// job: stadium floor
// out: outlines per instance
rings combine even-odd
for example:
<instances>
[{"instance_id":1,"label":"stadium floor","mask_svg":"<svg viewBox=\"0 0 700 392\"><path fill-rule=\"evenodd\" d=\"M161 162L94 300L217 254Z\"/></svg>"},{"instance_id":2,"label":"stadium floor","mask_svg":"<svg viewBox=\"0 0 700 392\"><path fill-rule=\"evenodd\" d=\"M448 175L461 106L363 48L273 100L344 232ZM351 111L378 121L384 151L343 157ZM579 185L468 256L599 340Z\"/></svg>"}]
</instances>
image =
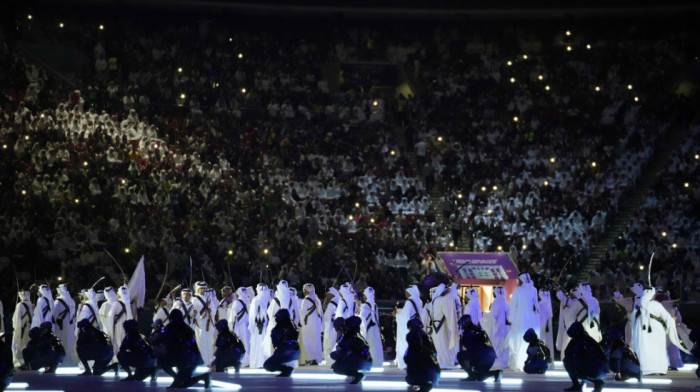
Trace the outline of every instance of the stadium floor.
<instances>
[{"instance_id":1,"label":"stadium floor","mask_svg":"<svg viewBox=\"0 0 700 392\"><path fill-rule=\"evenodd\" d=\"M331 373L329 369L324 367L303 367L296 370L291 379L278 378L259 369L254 370L242 369L241 375L215 373L210 391L312 391L316 390L339 391L407 391L408 387L403 380L405 373L392 367L386 367L382 372L370 372L361 385L349 385L345 378ZM144 391L165 390L172 380L161 372L157 382L121 382L112 375L97 377L79 377L74 374L80 371L76 368L59 368L58 374L52 375L35 372L18 372L13 383L7 391L28 392L38 391L49 392L63 391L68 392L117 391L140 392ZM465 373L457 370L444 371L439 387L432 389L437 392L504 391L535 391L539 392L560 391L569 386L570 382L564 370L559 365L545 375L527 375L506 370L501 385L490 382L464 382ZM642 385L636 382L615 382L609 376L604 392L633 392L684 391L700 390L700 384L694 372L694 364L677 371L671 371L665 376L644 377ZM198 388L190 388L190 390L204 390L203 384ZM591 385L587 385L583 391L592 391Z\"/></svg>"}]
</instances>

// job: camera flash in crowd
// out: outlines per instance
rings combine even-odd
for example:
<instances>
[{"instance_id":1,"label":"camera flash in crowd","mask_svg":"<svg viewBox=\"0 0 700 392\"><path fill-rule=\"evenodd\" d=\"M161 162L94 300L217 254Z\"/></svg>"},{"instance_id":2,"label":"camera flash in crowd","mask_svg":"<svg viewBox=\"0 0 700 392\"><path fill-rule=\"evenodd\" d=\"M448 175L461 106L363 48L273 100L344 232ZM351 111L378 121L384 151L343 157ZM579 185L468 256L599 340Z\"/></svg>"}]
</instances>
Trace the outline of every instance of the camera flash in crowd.
<instances>
[{"instance_id":1,"label":"camera flash in crowd","mask_svg":"<svg viewBox=\"0 0 700 392\"><path fill-rule=\"evenodd\" d=\"M572 47L571 46L567 46L566 49L566 50L570 52L571 50L572 52Z\"/></svg>"},{"instance_id":2,"label":"camera flash in crowd","mask_svg":"<svg viewBox=\"0 0 700 392\"><path fill-rule=\"evenodd\" d=\"M498 251L502 251L503 249L501 245L500 244L497 248Z\"/></svg>"},{"instance_id":3,"label":"camera flash in crowd","mask_svg":"<svg viewBox=\"0 0 700 392\"><path fill-rule=\"evenodd\" d=\"M516 79L513 77L511 77L510 80L511 83L515 83Z\"/></svg>"},{"instance_id":4,"label":"camera flash in crowd","mask_svg":"<svg viewBox=\"0 0 700 392\"><path fill-rule=\"evenodd\" d=\"M443 141L443 137L442 136L438 136L437 139L438 142L442 142Z\"/></svg>"},{"instance_id":5,"label":"camera flash in crowd","mask_svg":"<svg viewBox=\"0 0 700 392\"><path fill-rule=\"evenodd\" d=\"M125 248L124 251L124 252L128 254L129 252L130 254L130 249L129 248Z\"/></svg>"},{"instance_id":6,"label":"camera flash in crowd","mask_svg":"<svg viewBox=\"0 0 700 392\"><path fill-rule=\"evenodd\" d=\"M104 30L104 25L99 25L99 30Z\"/></svg>"},{"instance_id":7,"label":"camera flash in crowd","mask_svg":"<svg viewBox=\"0 0 700 392\"><path fill-rule=\"evenodd\" d=\"M520 119L516 116L514 116L513 119L514 122L518 122L519 120Z\"/></svg>"},{"instance_id":8,"label":"camera flash in crowd","mask_svg":"<svg viewBox=\"0 0 700 392\"><path fill-rule=\"evenodd\" d=\"M3 144L3 149L7 149L7 144Z\"/></svg>"},{"instance_id":9,"label":"camera flash in crowd","mask_svg":"<svg viewBox=\"0 0 700 392\"><path fill-rule=\"evenodd\" d=\"M186 98L186 94L182 93L180 95L180 99L184 99Z\"/></svg>"},{"instance_id":10,"label":"camera flash in crowd","mask_svg":"<svg viewBox=\"0 0 700 392\"><path fill-rule=\"evenodd\" d=\"M695 154L694 158L697 160L699 160L700 158L700 154Z\"/></svg>"},{"instance_id":11,"label":"camera flash in crowd","mask_svg":"<svg viewBox=\"0 0 700 392\"><path fill-rule=\"evenodd\" d=\"M373 106L378 106L379 105L378 101L374 100L376 101L373 101Z\"/></svg>"},{"instance_id":12,"label":"camera flash in crowd","mask_svg":"<svg viewBox=\"0 0 700 392\"><path fill-rule=\"evenodd\" d=\"M548 85L546 85L545 88L546 91L549 91L550 90L550 86Z\"/></svg>"},{"instance_id":13,"label":"camera flash in crowd","mask_svg":"<svg viewBox=\"0 0 700 392\"><path fill-rule=\"evenodd\" d=\"M247 92L246 88L242 88L241 91L242 94L245 94Z\"/></svg>"},{"instance_id":14,"label":"camera flash in crowd","mask_svg":"<svg viewBox=\"0 0 700 392\"><path fill-rule=\"evenodd\" d=\"M449 244L450 247L454 247L455 246L453 241L452 240Z\"/></svg>"},{"instance_id":15,"label":"camera flash in crowd","mask_svg":"<svg viewBox=\"0 0 700 392\"><path fill-rule=\"evenodd\" d=\"M565 33L566 36L571 36L571 31L569 30L568 29Z\"/></svg>"},{"instance_id":16,"label":"camera flash in crowd","mask_svg":"<svg viewBox=\"0 0 700 392\"><path fill-rule=\"evenodd\" d=\"M28 20L32 20L32 15L30 14L28 14L27 17Z\"/></svg>"},{"instance_id":17,"label":"camera flash in crowd","mask_svg":"<svg viewBox=\"0 0 700 392\"><path fill-rule=\"evenodd\" d=\"M498 189L499 188L495 185L492 187L493 191L497 191Z\"/></svg>"},{"instance_id":18,"label":"camera flash in crowd","mask_svg":"<svg viewBox=\"0 0 700 392\"><path fill-rule=\"evenodd\" d=\"M177 70L178 73L182 73L183 71L183 70L180 66Z\"/></svg>"},{"instance_id":19,"label":"camera flash in crowd","mask_svg":"<svg viewBox=\"0 0 700 392\"><path fill-rule=\"evenodd\" d=\"M525 244L522 245L522 250L527 250L527 245Z\"/></svg>"},{"instance_id":20,"label":"camera flash in crowd","mask_svg":"<svg viewBox=\"0 0 700 392\"><path fill-rule=\"evenodd\" d=\"M689 183L687 182L685 182L684 185L685 188L688 188L689 187Z\"/></svg>"},{"instance_id":21,"label":"camera flash in crowd","mask_svg":"<svg viewBox=\"0 0 700 392\"><path fill-rule=\"evenodd\" d=\"M543 79L543 75L538 75L538 80L542 81Z\"/></svg>"},{"instance_id":22,"label":"camera flash in crowd","mask_svg":"<svg viewBox=\"0 0 700 392\"><path fill-rule=\"evenodd\" d=\"M463 196L462 193L458 193L457 196L458 199L462 199Z\"/></svg>"},{"instance_id":23,"label":"camera flash in crowd","mask_svg":"<svg viewBox=\"0 0 700 392\"><path fill-rule=\"evenodd\" d=\"M644 265L640 265L639 268L640 270L644 270Z\"/></svg>"},{"instance_id":24,"label":"camera flash in crowd","mask_svg":"<svg viewBox=\"0 0 700 392\"><path fill-rule=\"evenodd\" d=\"M672 246L672 248L675 248L673 249L677 248L677 244L675 243L673 243Z\"/></svg>"},{"instance_id":25,"label":"camera flash in crowd","mask_svg":"<svg viewBox=\"0 0 700 392\"><path fill-rule=\"evenodd\" d=\"M589 44L587 44L586 47L587 50L591 50L591 45Z\"/></svg>"},{"instance_id":26,"label":"camera flash in crowd","mask_svg":"<svg viewBox=\"0 0 700 392\"><path fill-rule=\"evenodd\" d=\"M352 221L354 219L353 215L349 215L348 218L348 220Z\"/></svg>"},{"instance_id":27,"label":"camera flash in crowd","mask_svg":"<svg viewBox=\"0 0 700 392\"><path fill-rule=\"evenodd\" d=\"M59 23L59 28L64 28L64 23Z\"/></svg>"},{"instance_id":28,"label":"camera flash in crowd","mask_svg":"<svg viewBox=\"0 0 700 392\"><path fill-rule=\"evenodd\" d=\"M57 279L59 282L63 280L64 279L60 276L58 276Z\"/></svg>"},{"instance_id":29,"label":"camera flash in crowd","mask_svg":"<svg viewBox=\"0 0 700 392\"><path fill-rule=\"evenodd\" d=\"M633 89L633 85L629 84L628 84L627 88L629 89L627 90L632 90Z\"/></svg>"},{"instance_id":30,"label":"camera flash in crowd","mask_svg":"<svg viewBox=\"0 0 700 392\"><path fill-rule=\"evenodd\" d=\"M395 155L395 151L393 150L391 150L390 153L390 155L393 155L391 156Z\"/></svg>"},{"instance_id":31,"label":"camera flash in crowd","mask_svg":"<svg viewBox=\"0 0 700 392\"><path fill-rule=\"evenodd\" d=\"M596 86L595 89L596 92L599 92L601 90L599 86Z\"/></svg>"},{"instance_id":32,"label":"camera flash in crowd","mask_svg":"<svg viewBox=\"0 0 700 392\"><path fill-rule=\"evenodd\" d=\"M80 202L78 198L77 198L74 200L75 204L79 204L79 202Z\"/></svg>"},{"instance_id":33,"label":"camera flash in crowd","mask_svg":"<svg viewBox=\"0 0 700 392\"><path fill-rule=\"evenodd\" d=\"M547 180L545 180L543 184L545 185L543 186L548 186L549 185L549 181Z\"/></svg>"},{"instance_id":34,"label":"camera flash in crowd","mask_svg":"<svg viewBox=\"0 0 700 392\"><path fill-rule=\"evenodd\" d=\"M507 61L507 65L510 66L512 66L512 61L508 60L510 61Z\"/></svg>"},{"instance_id":35,"label":"camera flash in crowd","mask_svg":"<svg viewBox=\"0 0 700 392\"><path fill-rule=\"evenodd\" d=\"M266 247L263 251L264 254L268 254L269 252L269 251Z\"/></svg>"},{"instance_id":36,"label":"camera flash in crowd","mask_svg":"<svg viewBox=\"0 0 700 392\"><path fill-rule=\"evenodd\" d=\"M634 98L635 103L636 102L640 101L639 100L639 99L636 95Z\"/></svg>"},{"instance_id":37,"label":"camera flash in crowd","mask_svg":"<svg viewBox=\"0 0 700 392\"><path fill-rule=\"evenodd\" d=\"M241 59L243 58L243 53L238 53L238 58Z\"/></svg>"},{"instance_id":38,"label":"camera flash in crowd","mask_svg":"<svg viewBox=\"0 0 700 392\"><path fill-rule=\"evenodd\" d=\"M481 189L484 193L486 191L486 187L484 186L482 186Z\"/></svg>"},{"instance_id":39,"label":"camera flash in crowd","mask_svg":"<svg viewBox=\"0 0 700 392\"><path fill-rule=\"evenodd\" d=\"M360 203L358 202L356 202L355 205L356 208L359 208L360 207Z\"/></svg>"},{"instance_id":40,"label":"camera flash in crowd","mask_svg":"<svg viewBox=\"0 0 700 392\"><path fill-rule=\"evenodd\" d=\"M25 136L25 140L29 140L29 136L27 136L29 135Z\"/></svg>"},{"instance_id":41,"label":"camera flash in crowd","mask_svg":"<svg viewBox=\"0 0 700 392\"><path fill-rule=\"evenodd\" d=\"M228 250L228 255L231 256L233 255L233 250Z\"/></svg>"},{"instance_id":42,"label":"camera flash in crowd","mask_svg":"<svg viewBox=\"0 0 700 392\"><path fill-rule=\"evenodd\" d=\"M523 59L526 60L528 59L528 55L527 54L523 54Z\"/></svg>"},{"instance_id":43,"label":"camera flash in crowd","mask_svg":"<svg viewBox=\"0 0 700 392\"><path fill-rule=\"evenodd\" d=\"M375 219L374 218L370 218L370 223L375 223Z\"/></svg>"},{"instance_id":44,"label":"camera flash in crowd","mask_svg":"<svg viewBox=\"0 0 700 392\"><path fill-rule=\"evenodd\" d=\"M597 164L595 161L591 163L591 166L595 168L597 165Z\"/></svg>"},{"instance_id":45,"label":"camera flash in crowd","mask_svg":"<svg viewBox=\"0 0 700 392\"><path fill-rule=\"evenodd\" d=\"M318 247L322 247L323 244L322 241L318 241L317 244Z\"/></svg>"},{"instance_id":46,"label":"camera flash in crowd","mask_svg":"<svg viewBox=\"0 0 700 392\"><path fill-rule=\"evenodd\" d=\"M556 159L555 157L551 157L550 159L550 163L555 163Z\"/></svg>"},{"instance_id":47,"label":"camera flash in crowd","mask_svg":"<svg viewBox=\"0 0 700 392\"><path fill-rule=\"evenodd\" d=\"M88 166L88 162L86 161L84 161L83 164L84 167L87 167Z\"/></svg>"},{"instance_id":48,"label":"camera flash in crowd","mask_svg":"<svg viewBox=\"0 0 700 392\"><path fill-rule=\"evenodd\" d=\"M23 190L21 191L22 195L26 195L26 190Z\"/></svg>"},{"instance_id":49,"label":"camera flash in crowd","mask_svg":"<svg viewBox=\"0 0 700 392\"><path fill-rule=\"evenodd\" d=\"M665 231L661 233L662 237L666 237L667 235L667 231L666 233Z\"/></svg>"}]
</instances>

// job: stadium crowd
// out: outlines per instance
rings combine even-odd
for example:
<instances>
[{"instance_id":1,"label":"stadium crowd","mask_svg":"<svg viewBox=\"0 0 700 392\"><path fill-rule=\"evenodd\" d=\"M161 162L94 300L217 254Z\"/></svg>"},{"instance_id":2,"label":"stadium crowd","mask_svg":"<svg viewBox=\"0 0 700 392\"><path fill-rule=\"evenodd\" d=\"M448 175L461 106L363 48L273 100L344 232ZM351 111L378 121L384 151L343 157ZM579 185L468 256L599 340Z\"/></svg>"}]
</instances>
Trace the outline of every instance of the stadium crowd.
<instances>
[{"instance_id":1,"label":"stadium crowd","mask_svg":"<svg viewBox=\"0 0 700 392\"><path fill-rule=\"evenodd\" d=\"M2 143L3 234L0 240L11 255L22 255L55 274L93 279L113 270L104 249L110 249L122 259L150 258L147 276L162 275L163 265L169 263L172 285L192 274L247 285L260 280L331 286L341 263L357 271L357 289L372 284L379 298L399 297L406 287L437 268L431 258L437 251L454 248L464 234L475 251L511 251L521 268L555 275L571 257L570 272L578 267L626 193L635 184L670 124L672 100L660 87L685 62L672 42L632 33L587 41L584 32L530 28L483 36L455 28L418 27L409 33L376 27L343 29L324 26L329 34L318 34L311 27L287 26L254 29L244 23L235 28L222 21L164 22L135 18L122 27L106 22L99 29L92 18L66 15L59 34L47 15L34 15L22 39L78 47L90 60L74 87L25 62L6 39L2 56L6 99L1 103L0 136ZM371 93L372 78L360 73L343 74L336 88L325 64L350 60L390 60L405 66L425 93L399 97L397 106ZM677 200L675 190L664 190L664 199L639 214L659 214L665 203ZM671 164L669 176L687 171L688 165ZM29 270L19 275L30 282ZM514 44L513 37L529 37ZM698 234L685 234L690 242Z\"/></svg>"}]
</instances>

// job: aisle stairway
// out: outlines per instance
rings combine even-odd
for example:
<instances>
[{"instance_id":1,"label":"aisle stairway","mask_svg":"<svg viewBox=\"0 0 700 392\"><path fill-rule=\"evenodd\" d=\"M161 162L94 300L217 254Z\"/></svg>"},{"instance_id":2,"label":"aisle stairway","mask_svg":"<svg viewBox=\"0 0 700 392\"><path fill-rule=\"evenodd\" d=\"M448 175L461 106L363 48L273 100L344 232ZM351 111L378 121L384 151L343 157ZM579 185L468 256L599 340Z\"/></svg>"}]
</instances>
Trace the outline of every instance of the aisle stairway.
<instances>
[{"instance_id":1,"label":"aisle stairway","mask_svg":"<svg viewBox=\"0 0 700 392\"><path fill-rule=\"evenodd\" d=\"M580 271L578 277L579 282L587 281L590 272L596 270L604 259L607 252L615 241L624 231L634 211L642 205L649 190L658 182L659 176L667 166L672 152L679 146L682 141L683 129L676 123L672 122L665 139L666 144L660 148L650 162L643 170L642 176L635 186L620 203L620 208L613 218L599 242L591 248L588 263Z\"/></svg>"}]
</instances>

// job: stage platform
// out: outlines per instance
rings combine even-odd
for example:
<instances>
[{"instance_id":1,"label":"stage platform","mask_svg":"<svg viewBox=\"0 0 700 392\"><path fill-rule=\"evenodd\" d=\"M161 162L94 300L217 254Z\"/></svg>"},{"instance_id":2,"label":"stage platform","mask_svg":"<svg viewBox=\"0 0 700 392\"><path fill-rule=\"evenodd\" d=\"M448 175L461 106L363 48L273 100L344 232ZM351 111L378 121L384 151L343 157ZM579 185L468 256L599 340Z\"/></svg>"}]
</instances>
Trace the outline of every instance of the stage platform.
<instances>
[{"instance_id":1,"label":"stage platform","mask_svg":"<svg viewBox=\"0 0 700 392\"><path fill-rule=\"evenodd\" d=\"M349 385L346 378L333 374L326 366L299 367L290 378L279 378L260 369L242 369L240 374L215 373L210 391L321 391L407 391L408 387L403 380L405 373L391 366L373 370L360 385ZM161 371L156 382L122 382L112 374L103 376L82 377L75 374L81 371L76 368L59 368L57 374L45 374L37 372L18 372L8 391L27 392L41 391L46 392L105 392L112 391L139 392L165 390L172 380ZM527 375L523 373L505 371L502 383L486 382L466 382L461 380L467 376L464 372L456 370L443 370L441 384L432 390L436 392L485 392L508 391L559 392L572 384L560 364L544 375ZM609 376L604 392L629 392L700 391L700 381L694 373L695 365L688 365L679 371L669 371L667 375L645 377L642 383L632 382L616 382ZM203 384L198 386L189 390L204 390ZM587 385L583 391L592 391L591 385Z\"/></svg>"}]
</instances>

